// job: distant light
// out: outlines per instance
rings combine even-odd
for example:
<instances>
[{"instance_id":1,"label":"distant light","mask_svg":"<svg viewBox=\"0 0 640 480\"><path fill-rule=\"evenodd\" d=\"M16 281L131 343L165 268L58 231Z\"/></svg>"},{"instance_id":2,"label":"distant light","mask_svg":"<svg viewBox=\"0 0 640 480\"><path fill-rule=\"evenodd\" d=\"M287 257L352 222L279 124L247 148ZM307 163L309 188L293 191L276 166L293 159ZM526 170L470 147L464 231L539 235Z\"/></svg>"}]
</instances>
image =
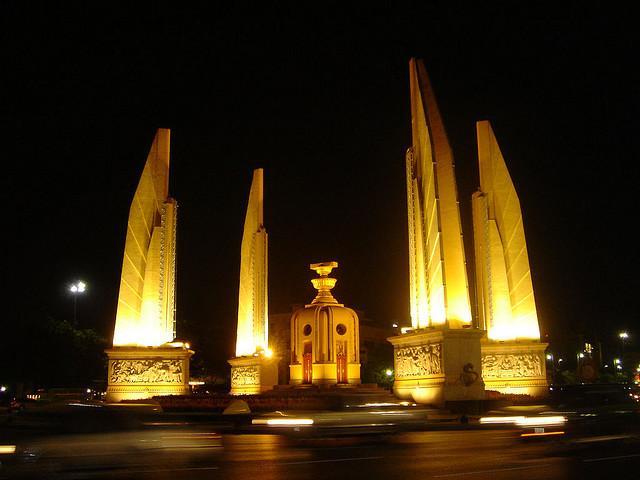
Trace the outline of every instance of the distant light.
<instances>
[{"instance_id":1,"label":"distant light","mask_svg":"<svg viewBox=\"0 0 640 480\"><path fill-rule=\"evenodd\" d=\"M567 421L566 417L562 416L534 416L532 417L525 417L517 420L515 425L522 426L543 426L558 425L563 424Z\"/></svg>"},{"instance_id":2,"label":"distant light","mask_svg":"<svg viewBox=\"0 0 640 480\"><path fill-rule=\"evenodd\" d=\"M619 363L620 365L621 361L619 358L615 358L614 360L614 364L618 365Z\"/></svg>"},{"instance_id":3,"label":"distant light","mask_svg":"<svg viewBox=\"0 0 640 480\"><path fill-rule=\"evenodd\" d=\"M391 369L387 369L385 372L386 375L390 377L391 376L393 375L393 371Z\"/></svg>"},{"instance_id":4,"label":"distant light","mask_svg":"<svg viewBox=\"0 0 640 480\"><path fill-rule=\"evenodd\" d=\"M616 367L618 370L622 370L622 366L618 364Z\"/></svg>"},{"instance_id":5,"label":"distant light","mask_svg":"<svg viewBox=\"0 0 640 480\"><path fill-rule=\"evenodd\" d=\"M625 338L626 340L629 336L628 332L624 331L619 333L619 337L624 340Z\"/></svg>"},{"instance_id":6,"label":"distant light","mask_svg":"<svg viewBox=\"0 0 640 480\"><path fill-rule=\"evenodd\" d=\"M75 294L79 293L83 293L86 291L86 287L87 287L86 283L82 281L79 281L74 284L70 285L69 290L71 292Z\"/></svg>"},{"instance_id":7,"label":"distant light","mask_svg":"<svg viewBox=\"0 0 640 480\"><path fill-rule=\"evenodd\" d=\"M522 432L521 437L535 437L542 436L559 435L563 435L566 433L563 431L551 431L549 432L541 432L527 433L523 433Z\"/></svg>"},{"instance_id":8,"label":"distant light","mask_svg":"<svg viewBox=\"0 0 640 480\"><path fill-rule=\"evenodd\" d=\"M402 327L401 329L401 333L404 334L412 331L414 329L410 327Z\"/></svg>"},{"instance_id":9,"label":"distant light","mask_svg":"<svg viewBox=\"0 0 640 480\"><path fill-rule=\"evenodd\" d=\"M480 417L480 424L514 424L519 421L524 419L524 416L500 416L496 417Z\"/></svg>"},{"instance_id":10,"label":"distant light","mask_svg":"<svg viewBox=\"0 0 640 480\"><path fill-rule=\"evenodd\" d=\"M393 323L392 326L393 328L397 328L398 326L398 324L397 323Z\"/></svg>"},{"instance_id":11,"label":"distant light","mask_svg":"<svg viewBox=\"0 0 640 480\"><path fill-rule=\"evenodd\" d=\"M313 425L314 421L313 419L297 418L288 418L266 419L258 419L252 419L252 424L257 425L282 426L298 426Z\"/></svg>"},{"instance_id":12,"label":"distant light","mask_svg":"<svg viewBox=\"0 0 640 480\"><path fill-rule=\"evenodd\" d=\"M559 358L558 362L562 362L564 360L561 358Z\"/></svg>"},{"instance_id":13,"label":"distant light","mask_svg":"<svg viewBox=\"0 0 640 480\"><path fill-rule=\"evenodd\" d=\"M0 392L5 392L7 389L7 387L5 386L1 386L0 388Z\"/></svg>"},{"instance_id":14,"label":"distant light","mask_svg":"<svg viewBox=\"0 0 640 480\"><path fill-rule=\"evenodd\" d=\"M580 352L578 356L580 357L578 358L584 358L584 353Z\"/></svg>"},{"instance_id":15,"label":"distant light","mask_svg":"<svg viewBox=\"0 0 640 480\"><path fill-rule=\"evenodd\" d=\"M93 391L89 388L87 388L86 391L86 393L90 393Z\"/></svg>"},{"instance_id":16,"label":"distant light","mask_svg":"<svg viewBox=\"0 0 640 480\"><path fill-rule=\"evenodd\" d=\"M610 366L607 364L605 364L604 367L607 368Z\"/></svg>"},{"instance_id":17,"label":"distant light","mask_svg":"<svg viewBox=\"0 0 640 480\"><path fill-rule=\"evenodd\" d=\"M547 360L551 360L553 359L553 355L551 354L547 354L546 357Z\"/></svg>"},{"instance_id":18,"label":"distant light","mask_svg":"<svg viewBox=\"0 0 640 480\"><path fill-rule=\"evenodd\" d=\"M265 358L271 358L273 356L273 352L272 349L268 348L263 352Z\"/></svg>"}]
</instances>

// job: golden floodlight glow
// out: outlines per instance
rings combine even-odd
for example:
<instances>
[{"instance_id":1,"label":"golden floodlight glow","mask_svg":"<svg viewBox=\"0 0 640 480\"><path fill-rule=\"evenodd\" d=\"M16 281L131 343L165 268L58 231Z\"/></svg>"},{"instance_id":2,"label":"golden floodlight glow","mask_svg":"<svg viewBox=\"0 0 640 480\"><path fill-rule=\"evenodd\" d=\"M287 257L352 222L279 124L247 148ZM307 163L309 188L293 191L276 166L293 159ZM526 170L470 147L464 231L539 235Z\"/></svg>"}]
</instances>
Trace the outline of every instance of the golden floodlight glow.
<instances>
[{"instance_id":1,"label":"golden floodlight glow","mask_svg":"<svg viewBox=\"0 0 640 480\"><path fill-rule=\"evenodd\" d=\"M452 153L435 98L423 63L412 58L410 65L410 76L412 131L412 146L407 150L406 163L410 275L410 310L412 325L415 329L448 323L451 327L458 328L470 324L472 319L469 297L465 259Z\"/></svg>"},{"instance_id":2,"label":"golden floodlight glow","mask_svg":"<svg viewBox=\"0 0 640 480\"><path fill-rule=\"evenodd\" d=\"M480 177L480 190L473 195L472 202L473 208L474 246L476 262L476 281L480 327L487 330L489 339L503 341L521 339L540 340L540 335L520 203L517 194L489 121L479 121L477 125L477 134Z\"/></svg>"},{"instance_id":3,"label":"golden floodlight glow","mask_svg":"<svg viewBox=\"0 0 640 480\"><path fill-rule=\"evenodd\" d=\"M236 348L236 357L250 356L263 349L267 349L268 343L268 305L267 282L268 275L267 264L267 233L263 223L263 169L254 170L246 214L241 247L241 257Z\"/></svg>"},{"instance_id":4,"label":"golden floodlight glow","mask_svg":"<svg viewBox=\"0 0 640 480\"><path fill-rule=\"evenodd\" d=\"M141 176L130 208L124 252L113 345L157 346L173 340L175 336L175 244L177 203L168 195L170 135L169 129L158 129Z\"/></svg>"},{"instance_id":5,"label":"golden floodlight glow","mask_svg":"<svg viewBox=\"0 0 640 480\"><path fill-rule=\"evenodd\" d=\"M14 445L0 445L0 454L14 454L16 450L16 446Z\"/></svg>"}]
</instances>

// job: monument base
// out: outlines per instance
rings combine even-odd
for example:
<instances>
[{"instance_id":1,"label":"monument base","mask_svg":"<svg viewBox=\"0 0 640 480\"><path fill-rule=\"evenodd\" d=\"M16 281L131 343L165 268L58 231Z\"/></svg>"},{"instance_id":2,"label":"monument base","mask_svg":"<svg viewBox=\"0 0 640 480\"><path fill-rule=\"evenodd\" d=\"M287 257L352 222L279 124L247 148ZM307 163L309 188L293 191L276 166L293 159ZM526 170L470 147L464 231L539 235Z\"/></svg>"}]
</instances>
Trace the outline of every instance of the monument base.
<instances>
[{"instance_id":1,"label":"monument base","mask_svg":"<svg viewBox=\"0 0 640 480\"><path fill-rule=\"evenodd\" d=\"M182 395L189 394L189 361L194 352L182 344L175 343L154 347L132 346L119 346L105 351L108 357L108 383L106 397L106 402L118 402L124 400L137 400L146 399L159 395Z\"/></svg>"},{"instance_id":2,"label":"monument base","mask_svg":"<svg viewBox=\"0 0 640 480\"><path fill-rule=\"evenodd\" d=\"M479 371L481 360L480 342L483 332L476 329L451 329L444 327L417 330L387 339L394 347L394 364L395 372L394 393L400 398L411 399L417 403L428 404L438 407L444 407L445 402L452 401L484 400L484 384Z\"/></svg>"},{"instance_id":3,"label":"monument base","mask_svg":"<svg viewBox=\"0 0 640 480\"><path fill-rule=\"evenodd\" d=\"M548 392L548 386L546 372L545 350L548 344L533 340L527 341L495 341L484 339L481 343L482 367L482 374L487 390L497 391L504 394L524 394L536 397L546 396Z\"/></svg>"},{"instance_id":4,"label":"monument base","mask_svg":"<svg viewBox=\"0 0 640 480\"><path fill-rule=\"evenodd\" d=\"M357 385L361 383L360 372L361 368L361 364L357 363L350 363L346 364L346 379L339 383L337 374L338 366L335 362L328 362L324 363L315 363L311 365L311 384L316 385ZM308 385L305 382L304 368L302 364L297 363L289 365L290 373L290 385Z\"/></svg>"},{"instance_id":5,"label":"monument base","mask_svg":"<svg viewBox=\"0 0 640 480\"><path fill-rule=\"evenodd\" d=\"M227 361L231 366L231 395L249 395L258 394L273 389L274 386L278 384L278 358L267 358L263 356L247 356L243 357L236 357Z\"/></svg>"}]
</instances>

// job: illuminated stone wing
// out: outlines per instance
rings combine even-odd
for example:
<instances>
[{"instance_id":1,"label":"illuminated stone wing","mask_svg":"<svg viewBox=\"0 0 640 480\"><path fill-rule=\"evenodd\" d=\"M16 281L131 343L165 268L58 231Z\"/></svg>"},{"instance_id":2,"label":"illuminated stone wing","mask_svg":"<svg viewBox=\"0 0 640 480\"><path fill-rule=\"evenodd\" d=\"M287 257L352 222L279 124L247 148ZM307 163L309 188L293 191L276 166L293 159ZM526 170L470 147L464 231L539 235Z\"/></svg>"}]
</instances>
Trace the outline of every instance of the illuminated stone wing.
<instances>
[{"instance_id":1,"label":"illuminated stone wing","mask_svg":"<svg viewBox=\"0 0 640 480\"><path fill-rule=\"evenodd\" d=\"M407 156L407 187L409 207L410 281L412 325L417 328L446 323L455 328L471 323L471 314L463 242L452 154L434 95L423 63L412 59L410 63L410 79L412 126L412 147Z\"/></svg>"},{"instance_id":2,"label":"illuminated stone wing","mask_svg":"<svg viewBox=\"0 0 640 480\"><path fill-rule=\"evenodd\" d=\"M175 230L176 202L168 196L170 133L169 129L159 129L156 134L134 196L129 213L114 335L114 345L140 345L153 346L172 341L174 337L175 297Z\"/></svg>"},{"instance_id":3,"label":"illuminated stone wing","mask_svg":"<svg viewBox=\"0 0 640 480\"><path fill-rule=\"evenodd\" d=\"M238 308L238 316L236 350L236 356L252 355L259 349L267 350L268 326L267 279L267 234L263 222L263 170L258 168L254 171L245 220L241 249L241 257Z\"/></svg>"},{"instance_id":4,"label":"illuminated stone wing","mask_svg":"<svg viewBox=\"0 0 640 480\"><path fill-rule=\"evenodd\" d=\"M483 304L479 310L490 339L505 340L520 338L539 339L539 329L521 209L519 199L489 121L477 122L478 148L480 175L480 191L474 195L474 220L476 259L479 290L479 297Z\"/></svg>"}]
</instances>

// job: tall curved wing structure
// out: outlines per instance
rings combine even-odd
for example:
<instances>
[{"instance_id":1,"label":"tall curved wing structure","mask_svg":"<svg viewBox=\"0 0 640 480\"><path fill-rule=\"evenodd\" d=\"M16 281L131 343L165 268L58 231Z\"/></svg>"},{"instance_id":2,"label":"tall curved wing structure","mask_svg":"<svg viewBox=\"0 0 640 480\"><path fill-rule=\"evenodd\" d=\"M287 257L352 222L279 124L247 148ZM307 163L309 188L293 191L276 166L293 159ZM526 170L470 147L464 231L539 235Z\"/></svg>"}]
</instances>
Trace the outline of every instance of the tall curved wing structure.
<instances>
[{"instance_id":1,"label":"tall curved wing structure","mask_svg":"<svg viewBox=\"0 0 640 480\"><path fill-rule=\"evenodd\" d=\"M263 211L263 169L254 170L245 221L241 249L241 260L238 305L238 316L236 350L236 357L252 355L261 350L267 350L268 346L267 253L267 233L264 226Z\"/></svg>"},{"instance_id":2,"label":"tall curved wing structure","mask_svg":"<svg viewBox=\"0 0 640 480\"><path fill-rule=\"evenodd\" d=\"M448 323L453 328L471 324L471 315L465 259L452 153L433 92L423 62L413 59L410 63L410 80L412 127L412 147L408 150L406 158L408 209L410 276L410 310L413 328L420 328Z\"/></svg>"},{"instance_id":3,"label":"tall curved wing structure","mask_svg":"<svg viewBox=\"0 0 640 480\"><path fill-rule=\"evenodd\" d=\"M473 195L474 238L476 257L476 269L480 326L487 330L489 340L539 339L540 335L521 209L517 194L489 121L479 121L477 127L480 180L480 191Z\"/></svg>"},{"instance_id":4,"label":"tall curved wing structure","mask_svg":"<svg viewBox=\"0 0 640 480\"><path fill-rule=\"evenodd\" d=\"M175 291L176 225L177 202L168 196L170 133L169 129L158 129L149 153L131 205L129 214L113 342L114 346L132 345L143 346L157 346L172 341L175 336Z\"/></svg>"}]
</instances>

